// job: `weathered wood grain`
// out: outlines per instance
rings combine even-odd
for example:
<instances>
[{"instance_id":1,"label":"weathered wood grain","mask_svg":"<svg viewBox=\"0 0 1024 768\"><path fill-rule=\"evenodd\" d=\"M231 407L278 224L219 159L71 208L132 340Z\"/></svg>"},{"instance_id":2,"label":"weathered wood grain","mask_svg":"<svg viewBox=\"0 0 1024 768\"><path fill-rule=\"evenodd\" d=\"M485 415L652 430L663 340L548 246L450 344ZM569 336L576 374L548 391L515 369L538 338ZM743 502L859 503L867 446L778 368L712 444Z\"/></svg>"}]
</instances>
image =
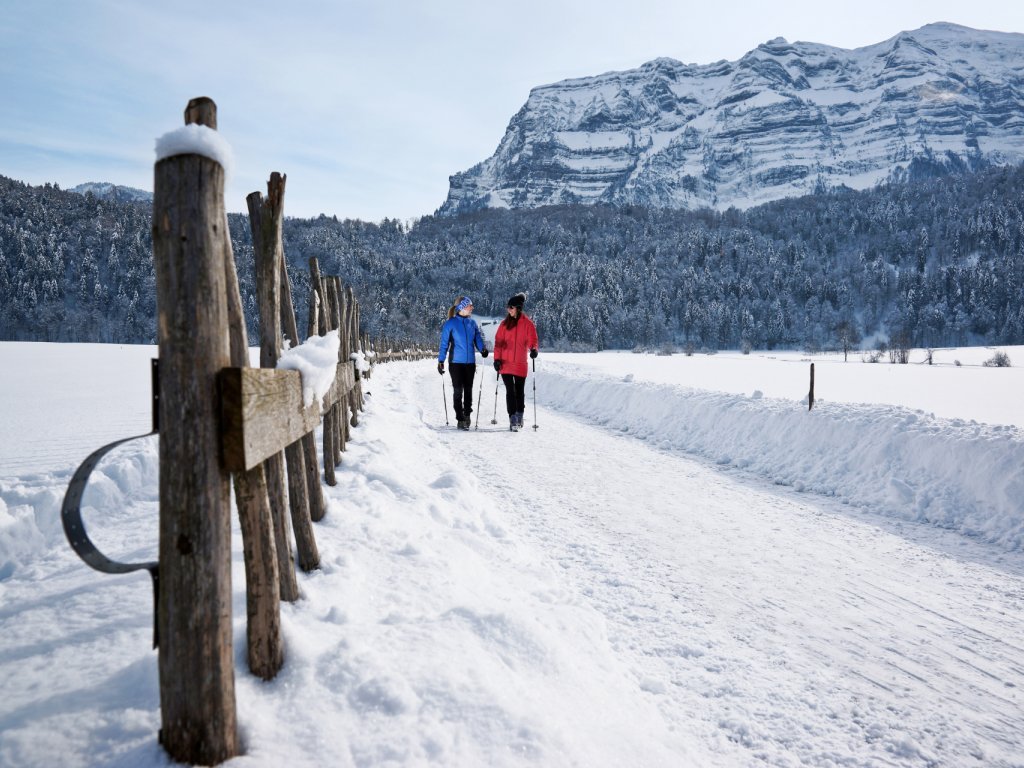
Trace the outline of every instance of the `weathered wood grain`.
<instances>
[{"instance_id":1,"label":"weathered wood grain","mask_svg":"<svg viewBox=\"0 0 1024 768\"><path fill-rule=\"evenodd\" d=\"M271 517L275 543L275 550L278 560L280 599L286 602L295 602L301 597L295 571L290 514L286 510L286 475L283 451L278 451L266 459L263 463L272 513Z\"/></svg>"},{"instance_id":2,"label":"weathered wood grain","mask_svg":"<svg viewBox=\"0 0 1024 768\"><path fill-rule=\"evenodd\" d=\"M283 259L282 229L283 215L283 201L285 178L274 172L268 185L268 198L265 202L260 192L254 192L247 196L255 260L255 272L261 335L260 354L261 369L275 369L280 356L282 345L280 321L280 264ZM287 484L283 452L267 458L264 463L276 540L280 579L281 599L291 602L300 598L292 556L290 512L286 491Z\"/></svg>"},{"instance_id":3,"label":"weathered wood grain","mask_svg":"<svg viewBox=\"0 0 1024 768\"><path fill-rule=\"evenodd\" d=\"M332 321L339 334L339 364L347 363L350 344L343 321L345 309L343 294L339 290L340 279L330 275L326 280L326 290L332 304ZM334 445L335 452L333 458L336 465L340 464L342 459L341 455L349 438L347 415L348 397L337 402L335 406L335 419L336 435Z\"/></svg>"},{"instance_id":4,"label":"weathered wood grain","mask_svg":"<svg viewBox=\"0 0 1024 768\"><path fill-rule=\"evenodd\" d=\"M243 556L246 575L247 635L247 663L252 673L266 681L274 678L284 662L284 649L280 618L280 577L266 479L261 463L233 472L235 496L243 542ZM248 342L239 284L229 237L224 258L229 325L231 365L241 369L249 369Z\"/></svg>"},{"instance_id":5,"label":"weathered wood grain","mask_svg":"<svg viewBox=\"0 0 1024 768\"><path fill-rule=\"evenodd\" d=\"M266 201L258 192L250 194L247 199L250 215L256 261L256 277L261 333L261 367L272 368L276 366L283 350L282 333L282 317L289 324L287 329L293 342L297 340L296 323L289 292L285 297L286 276L283 249L283 212L286 176L275 171L268 180ZM300 445L293 441L284 448L285 463L287 470L287 500L300 566L307 571L318 567L319 557L311 524L304 453ZM271 498L272 505L281 500Z\"/></svg>"},{"instance_id":6,"label":"weathered wood grain","mask_svg":"<svg viewBox=\"0 0 1024 768\"><path fill-rule=\"evenodd\" d=\"M301 378L299 372L291 370L238 368L229 366L219 373L221 400L223 447L225 466L232 471L250 469L315 429L320 423L320 405L315 400L308 408L303 405Z\"/></svg>"},{"instance_id":7,"label":"weathered wood grain","mask_svg":"<svg viewBox=\"0 0 1024 768\"><path fill-rule=\"evenodd\" d=\"M216 161L192 153L162 159L155 165L152 237L157 296L160 393L159 489L160 503L159 588L157 622L160 641L158 660L163 747L176 762L211 765L227 760L241 753L236 719L232 637L231 544L229 476L221 464L217 411L217 372L230 362L224 257L228 236L223 196L225 171ZM204 106L207 124L211 124L211 103Z\"/></svg>"},{"instance_id":8,"label":"weathered wood grain","mask_svg":"<svg viewBox=\"0 0 1024 768\"><path fill-rule=\"evenodd\" d=\"M325 505L319 473L315 437L311 429L301 436L297 455L289 460L289 468L294 464L297 472L301 469L303 498L299 506L304 507L302 514L311 521L319 521L324 517ZM296 345L300 343L298 332L297 320L292 298L291 284L284 259L281 260L281 313L282 323L285 333ZM301 527L294 522L297 536ZM301 560L300 567L309 570ZM293 504L293 516L297 513ZM299 551L303 552L303 547L299 546ZM308 532L312 536L312 528Z\"/></svg>"},{"instance_id":9,"label":"weathered wood grain","mask_svg":"<svg viewBox=\"0 0 1024 768\"><path fill-rule=\"evenodd\" d=\"M348 321L350 344L350 353L356 351L360 348L359 336L360 310L352 286L346 286L346 300L349 306ZM355 428L359 423L358 412L363 410L363 394L360 375L356 373L353 390L349 394L349 398L351 413L350 425ZM350 361L350 365L354 367L354 362Z\"/></svg>"}]
</instances>

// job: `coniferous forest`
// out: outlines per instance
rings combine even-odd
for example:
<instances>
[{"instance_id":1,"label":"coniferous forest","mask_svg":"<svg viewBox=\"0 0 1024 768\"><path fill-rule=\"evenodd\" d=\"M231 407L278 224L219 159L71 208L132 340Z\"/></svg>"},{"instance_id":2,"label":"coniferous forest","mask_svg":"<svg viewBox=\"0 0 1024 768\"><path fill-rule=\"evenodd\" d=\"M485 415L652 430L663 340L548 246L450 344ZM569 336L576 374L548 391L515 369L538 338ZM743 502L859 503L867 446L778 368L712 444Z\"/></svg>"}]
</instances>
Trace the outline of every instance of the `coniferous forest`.
<instances>
[{"instance_id":1,"label":"coniferous forest","mask_svg":"<svg viewBox=\"0 0 1024 768\"><path fill-rule=\"evenodd\" d=\"M473 297L477 314L503 314L506 298L518 290L529 292L527 311L536 319L545 348L582 350L692 345L699 348L833 348L848 340L900 337L915 346L1024 343L1024 167L1003 167L967 174L896 183L860 193L844 189L808 197L779 201L746 211L681 211L633 207L563 206L529 210L486 210L454 218L426 217L409 226L388 219L376 224L330 217L286 219L284 242L301 327L308 291L308 258L318 257L323 272L340 275L360 297L365 332L432 344L447 307L462 293ZM0 176L0 340L155 342L155 296L148 203L107 201L49 186L33 187ZM256 338L252 248L247 216L231 213L229 221L251 338Z\"/></svg>"}]
</instances>

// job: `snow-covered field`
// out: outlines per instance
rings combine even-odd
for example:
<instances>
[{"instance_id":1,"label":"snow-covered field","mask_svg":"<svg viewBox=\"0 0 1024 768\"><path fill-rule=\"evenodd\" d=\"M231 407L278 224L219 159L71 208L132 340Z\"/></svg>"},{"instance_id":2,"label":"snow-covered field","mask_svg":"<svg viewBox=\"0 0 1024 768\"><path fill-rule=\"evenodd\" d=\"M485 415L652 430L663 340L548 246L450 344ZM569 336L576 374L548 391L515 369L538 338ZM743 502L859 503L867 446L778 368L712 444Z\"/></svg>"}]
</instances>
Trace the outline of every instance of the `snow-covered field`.
<instances>
[{"instance_id":1,"label":"snow-covered field","mask_svg":"<svg viewBox=\"0 0 1024 768\"><path fill-rule=\"evenodd\" d=\"M937 350L931 367L916 352L907 366L786 353L653 356L624 353L542 356L528 387L527 430L509 434L492 369L484 366L479 430L465 434L446 426L440 378L429 361L376 367L361 426L355 431L317 534L323 568L299 579L304 599L283 609L288 663L276 681L262 684L244 669L244 576L238 535L234 555L238 713L247 753L229 765L860 766L1024 766L1024 406L1024 348L1004 348L1017 368L985 368L993 349ZM0 766L169 765L156 740L159 718L149 576L104 576L86 568L64 542L57 511L72 470L94 447L149 429L149 364L154 348L0 343ZM156 440L148 437L115 450L96 473L86 497L90 532L107 553L129 561L156 557ZM807 412L808 362L815 362L817 403Z\"/></svg>"}]
</instances>

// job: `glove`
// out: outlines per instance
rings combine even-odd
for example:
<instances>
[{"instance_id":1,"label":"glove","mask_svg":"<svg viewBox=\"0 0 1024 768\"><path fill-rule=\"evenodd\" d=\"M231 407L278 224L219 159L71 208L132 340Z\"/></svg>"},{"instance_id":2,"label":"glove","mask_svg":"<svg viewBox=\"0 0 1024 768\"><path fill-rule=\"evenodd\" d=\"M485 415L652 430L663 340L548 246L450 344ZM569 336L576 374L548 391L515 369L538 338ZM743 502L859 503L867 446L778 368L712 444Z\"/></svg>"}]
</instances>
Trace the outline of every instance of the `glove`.
<instances>
[{"instance_id":1,"label":"glove","mask_svg":"<svg viewBox=\"0 0 1024 768\"><path fill-rule=\"evenodd\" d=\"M438 362L437 367L438 373L442 375L445 373L444 367L444 363L442 362Z\"/></svg>"},{"instance_id":2,"label":"glove","mask_svg":"<svg viewBox=\"0 0 1024 768\"><path fill-rule=\"evenodd\" d=\"M489 350L485 347L481 352L483 358L487 358L489 353Z\"/></svg>"},{"instance_id":3,"label":"glove","mask_svg":"<svg viewBox=\"0 0 1024 768\"><path fill-rule=\"evenodd\" d=\"M502 365L502 361L497 359L493 361L493 366L496 372L500 372Z\"/></svg>"},{"instance_id":4,"label":"glove","mask_svg":"<svg viewBox=\"0 0 1024 768\"><path fill-rule=\"evenodd\" d=\"M530 350L530 357L533 359L537 358L538 354L538 350L535 348Z\"/></svg>"}]
</instances>

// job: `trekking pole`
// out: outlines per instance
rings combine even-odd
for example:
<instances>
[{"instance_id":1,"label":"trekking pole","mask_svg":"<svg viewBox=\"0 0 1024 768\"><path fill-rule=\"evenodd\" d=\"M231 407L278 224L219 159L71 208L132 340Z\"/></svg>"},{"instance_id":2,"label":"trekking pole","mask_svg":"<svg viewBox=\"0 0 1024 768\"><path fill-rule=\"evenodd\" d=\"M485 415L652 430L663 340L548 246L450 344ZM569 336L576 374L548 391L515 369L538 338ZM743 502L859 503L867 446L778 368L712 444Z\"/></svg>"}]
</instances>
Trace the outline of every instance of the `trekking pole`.
<instances>
[{"instance_id":1,"label":"trekking pole","mask_svg":"<svg viewBox=\"0 0 1024 768\"><path fill-rule=\"evenodd\" d=\"M447 404L447 399L446 390L444 382L443 375L442 376L442 381L443 401L445 410L446 422L446 426L450 426L448 415Z\"/></svg>"},{"instance_id":2,"label":"trekking pole","mask_svg":"<svg viewBox=\"0 0 1024 768\"><path fill-rule=\"evenodd\" d=\"M480 406L482 402L482 393L483 377L481 372L480 380L480 384L476 403L477 409L477 415L475 425L475 429L478 430L479 428L479 424Z\"/></svg>"},{"instance_id":3,"label":"trekking pole","mask_svg":"<svg viewBox=\"0 0 1024 768\"><path fill-rule=\"evenodd\" d=\"M494 410L494 414L491 421L492 426L497 424L496 415L496 411L498 394L498 390L500 375L498 371L496 371L495 399Z\"/></svg>"},{"instance_id":4,"label":"trekking pole","mask_svg":"<svg viewBox=\"0 0 1024 768\"><path fill-rule=\"evenodd\" d=\"M536 432L538 428L537 421L536 398L536 373L535 362L536 358L532 358L531 361L534 377L533 378L533 394L534 416L534 421L533 428Z\"/></svg>"}]
</instances>

